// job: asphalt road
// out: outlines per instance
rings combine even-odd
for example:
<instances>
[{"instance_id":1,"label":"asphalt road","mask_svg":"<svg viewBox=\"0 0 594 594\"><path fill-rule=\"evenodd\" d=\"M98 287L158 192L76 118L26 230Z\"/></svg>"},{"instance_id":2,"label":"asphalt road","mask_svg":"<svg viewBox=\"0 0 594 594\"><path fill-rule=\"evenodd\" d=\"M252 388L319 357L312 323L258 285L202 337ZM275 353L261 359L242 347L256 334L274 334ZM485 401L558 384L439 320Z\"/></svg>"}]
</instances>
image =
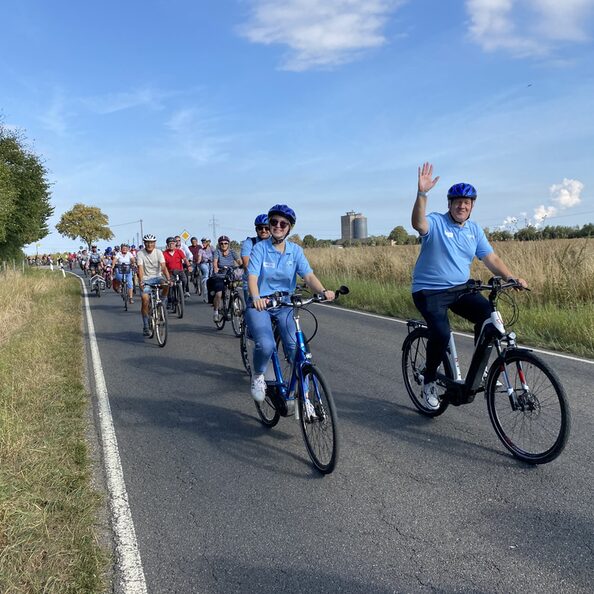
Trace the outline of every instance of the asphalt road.
<instances>
[{"instance_id":1,"label":"asphalt road","mask_svg":"<svg viewBox=\"0 0 594 594\"><path fill-rule=\"evenodd\" d=\"M573 414L573 431L564 454L551 464L532 468L513 459L499 442L491 426L483 396L432 421L416 413L405 392L400 369L400 348L407 329L400 323L318 306L315 310L321 327L312 347L315 359L331 385L338 410L342 440L341 454L335 473L322 478L311 466L297 423L289 417L270 430L259 423L240 360L238 341L229 327L216 332L209 307L193 296L182 320L170 319L170 337L165 349L142 337L138 302L126 313L113 293L90 299L130 503L149 593L317 592L591 592L594 574L593 451L594 418L593 411L594 365L542 355L559 373L569 396ZM457 339L461 358L469 358L470 339Z\"/></svg>"}]
</instances>

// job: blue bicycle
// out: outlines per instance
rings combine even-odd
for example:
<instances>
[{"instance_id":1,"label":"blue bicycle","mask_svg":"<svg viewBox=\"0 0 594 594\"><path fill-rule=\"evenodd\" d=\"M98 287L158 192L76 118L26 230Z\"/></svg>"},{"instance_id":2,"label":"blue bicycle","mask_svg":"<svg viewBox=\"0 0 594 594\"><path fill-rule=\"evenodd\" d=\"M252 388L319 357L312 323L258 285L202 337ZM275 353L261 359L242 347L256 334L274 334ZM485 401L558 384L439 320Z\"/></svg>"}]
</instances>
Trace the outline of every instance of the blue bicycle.
<instances>
[{"instance_id":1,"label":"blue bicycle","mask_svg":"<svg viewBox=\"0 0 594 594\"><path fill-rule=\"evenodd\" d=\"M265 401L255 403L258 414L263 424L268 427L274 427L281 417L294 414L299 423L308 453L315 467L323 474L331 473L336 465L339 449L339 436L336 411L332 395L328 384L314 363L309 346L314 334L306 339L300 323L300 310L309 304L327 301L323 295L314 295L306 299L301 293L289 294L285 292L266 297L270 300L267 309L282 307L291 307L296 329L296 346L295 357L291 363L285 354L281 363L278 349L274 350L271 359L271 373L266 374L267 387ZM342 286L336 292L336 298L349 292L347 287ZM286 376L289 365L291 368L290 379L286 380L282 373L284 367ZM283 301L282 297L288 297L290 302Z\"/></svg>"}]
</instances>

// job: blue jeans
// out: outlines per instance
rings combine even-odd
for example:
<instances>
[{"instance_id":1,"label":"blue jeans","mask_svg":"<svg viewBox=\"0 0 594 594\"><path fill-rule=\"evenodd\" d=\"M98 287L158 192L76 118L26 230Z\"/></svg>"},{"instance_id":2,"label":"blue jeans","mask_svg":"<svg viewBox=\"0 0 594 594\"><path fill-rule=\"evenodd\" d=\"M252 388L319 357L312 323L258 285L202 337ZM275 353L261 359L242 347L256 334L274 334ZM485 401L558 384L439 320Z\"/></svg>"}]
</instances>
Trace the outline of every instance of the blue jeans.
<instances>
[{"instance_id":1,"label":"blue jeans","mask_svg":"<svg viewBox=\"0 0 594 594\"><path fill-rule=\"evenodd\" d=\"M210 268L211 264L207 262L200 262L199 266L202 276L201 280L202 290L202 296L206 298L207 292L207 288L206 284L208 279L210 275Z\"/></svg>"},{"instance_id":2,"label":"blue jeans","mask_svg":"<svg viewBox=\"0 0 594 594\"><path fill-rule=\"evenodd\" d=\"M275 347L275 342L271 318L275 317L285 351L289 359L293 360L296 347L295 333L296 329L292 315L293 311L291 307L282 307L271 310L259 311L248 305L245 314L246 322L251 336L255 343L253 358L253 371L254 375L264 374Z\"/></svg>"},{"instance_id":3,"label":"blue jeans","mask_svg":"<svg viewBox=\"0 0 594 594\"><path fill-rule=\"evenodd\" d=\"M484 321L490 318L491 310L489 301L479 293L467 294L462 294L451 292L423 290L413 293L412 297L415 305L426 321L429 332L426 355L426 367L424 375L424 383L435 381L437 370L446 353L450 335L450 326L448 316L448 309L473 323L474 329L475 343L478 338Z\"/></svg>"}]
</instances>

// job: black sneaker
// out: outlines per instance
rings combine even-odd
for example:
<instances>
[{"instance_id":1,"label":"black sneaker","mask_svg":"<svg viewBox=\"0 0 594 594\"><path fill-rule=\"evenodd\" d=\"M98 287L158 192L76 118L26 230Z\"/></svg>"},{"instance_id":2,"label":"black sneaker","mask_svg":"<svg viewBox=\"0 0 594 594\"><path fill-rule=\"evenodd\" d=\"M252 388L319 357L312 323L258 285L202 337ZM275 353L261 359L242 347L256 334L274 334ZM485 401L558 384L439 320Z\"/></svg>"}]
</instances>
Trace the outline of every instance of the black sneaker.
<instances>
[{"instance_id":1,"label":"black sneaker","mask_svg":"<svg viewBox=\"0 0 594 594\"><path fill-rule=\"evenodd\" d=\"M143 336L150 336L150 331L148 327L144 327L143 330Z\"/></svg>"}]
</instances>

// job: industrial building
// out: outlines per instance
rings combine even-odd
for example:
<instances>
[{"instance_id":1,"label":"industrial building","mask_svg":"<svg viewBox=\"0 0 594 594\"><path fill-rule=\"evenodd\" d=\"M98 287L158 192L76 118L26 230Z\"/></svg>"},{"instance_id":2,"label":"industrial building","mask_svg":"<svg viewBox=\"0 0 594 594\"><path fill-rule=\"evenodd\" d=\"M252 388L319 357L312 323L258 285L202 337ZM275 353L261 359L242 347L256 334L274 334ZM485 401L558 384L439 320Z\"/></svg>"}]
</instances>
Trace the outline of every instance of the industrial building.
<instances>
[{"instance_id":1,"label":"industrial building","mask_svg":"<svg viewBox=\"0 0 594 594\"><path fill-rule=\"evenodd\" d=\"M341 238L343 241L347 241L359 239L364 239L368 237L367 226L367 218L361 213L355 213L354 211L350 211L341 217Z\"/></svg>"}]
</instances>

